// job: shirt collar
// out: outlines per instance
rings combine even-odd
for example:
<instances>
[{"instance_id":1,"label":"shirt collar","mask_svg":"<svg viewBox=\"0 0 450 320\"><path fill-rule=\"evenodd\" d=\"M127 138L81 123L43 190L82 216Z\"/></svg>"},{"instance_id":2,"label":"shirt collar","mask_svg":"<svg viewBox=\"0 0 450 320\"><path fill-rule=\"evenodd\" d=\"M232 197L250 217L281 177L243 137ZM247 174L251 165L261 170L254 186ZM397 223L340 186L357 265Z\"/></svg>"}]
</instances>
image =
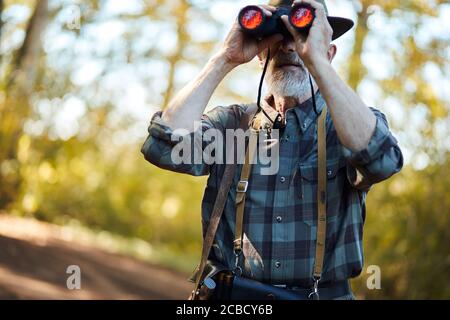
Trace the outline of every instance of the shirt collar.
<instances>
[{"instance_id":1,"label":"shirt collar","mask_svg":"<svg viewBox=\"0 0 450 320\"><path fill-rule=\"evenodd\" d=\"M292 112L296 115L301 131L304 132L308 129L310 125L316 121L317 117L316 113L314 111L312 96L311 98L307 100L299 105L292 108ZM261 106L266 112L274 121L278 113L274 107L273 95L268 95L262 100ZM318 90L315 94L316 103L317 111L320 115L325 104L325 102L322 96Z\"/></svg>"}]
</instances>

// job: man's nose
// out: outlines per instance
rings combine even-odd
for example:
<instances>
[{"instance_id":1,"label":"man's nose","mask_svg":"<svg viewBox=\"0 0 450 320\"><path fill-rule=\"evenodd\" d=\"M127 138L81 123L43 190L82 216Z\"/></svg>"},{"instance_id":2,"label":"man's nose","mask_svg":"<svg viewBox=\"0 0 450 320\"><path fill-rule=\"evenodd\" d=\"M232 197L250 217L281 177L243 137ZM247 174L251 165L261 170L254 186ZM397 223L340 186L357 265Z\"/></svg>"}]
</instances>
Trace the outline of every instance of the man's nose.
<instances>
[{"instance_id":1,"label":"man's nose","mask_svg":"<svg viewBox=\"0 0 450 320\"><path fill-rule=\"evenodd\" d=\"M282 42L280 48L284 53L289 53L296 52L295 43L293 39L291 38L285 38Z\"/></svg>"}]
</instances>

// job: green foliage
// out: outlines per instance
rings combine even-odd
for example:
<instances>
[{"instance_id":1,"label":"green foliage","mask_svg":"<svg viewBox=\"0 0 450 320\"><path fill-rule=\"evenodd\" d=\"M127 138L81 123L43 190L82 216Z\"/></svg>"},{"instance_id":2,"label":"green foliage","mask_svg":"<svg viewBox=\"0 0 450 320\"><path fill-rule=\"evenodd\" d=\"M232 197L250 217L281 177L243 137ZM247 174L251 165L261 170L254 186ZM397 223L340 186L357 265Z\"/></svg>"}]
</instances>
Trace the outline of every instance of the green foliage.
<instances>
[{"instance_id":1,"label":"green foliage","mask_svg":"<svg viewBox=\"0 0 450 320\"><path fill-rule=\"evenodd\" d=\"M450 154L448 154L445 162L432 165L421 171L414 171L411 167L407 167L398 175L371 190L369 194L367 208L368 213L364 238L366 258L366 266L377 265L381 268L381 290L368 290L366 286L367 275L363 274L354 284L360 297L369 298L420 299L450 299L450 293L450 255L449 245L450 239L448 228L450 224L450 197L449 192L450 180L446 178L450 173Z\"/></svg>"},{"instance_id":2,"label":"green foliage","mask_svg":"<svg viewBox=\"0 0 450 320\"><path fill-rule=\"evenodd\" d=\"M227 28L209 9L212 4L199 1L142 1L138 9L119 14L102 15L111 1L80 1L82 30L69 30L64 21L70 1L50 1L47 14L48 26L30 23L39 1L5 1L2 16L9 17L25 8L29 16L18 20L2 18L2 55L0 62L0 209L20 215L32 215L40 219L64 225L76 221L98 233L104 230L125 237L143 239L160 253L157 261L187 271L193 269L201 250L200 206L205 180L164 171L146 163L139 152L145 137L146 124L141 113L136 116L134 105L129 105L124 115L121 99L130 89L120 72L131 69L134 80L149 92L146 103L145 120L157 109L164 107L182 85L201 67L220 41L220 33ZM366 265L380 265L382 276L382 290L366 290L366 273L354 281L357 295L362 298L450 298L449 216L450 208L450 163L447 125L450 99L439 89L439 82L449 78L448 34L423 37L424 29L443 11L446 1L352 1L358 22L353 43L343 72L352 88L361 89L363 83L370 82L381 92L376 101L387 108L393 99L407 116L393 124L410 154L411 163L398 175L369 192L365 239ZM250 66L235 73L218 88L214 98L221 101L253 101L259 72ZM381 78L372 73L377 66L367 65L365 57L374 46L378 49L375 53L387 61L388 71ZM76 99L82 113L71 126L77 129L61 134L71 109L66 106L67 100ZM95 35L102 31L104 39L118 20L125 24L124 30L106 45L97 45ZM31 30L43 35L40 50L26 51L25 36ZM398 28L387 33L377 32L371 23L373 16ZM413 133L409 120L425 109L421 129ZM90 63L100 67L100 71L85 70L82 76L94 74L91 79L81 81L80 70ZM420 155L429 159L421 171L414 164ZM429 82L429 69L438 70L435 82ZM27 37L34 46L40 37ZM249 88L250 77L255 77L255 87ZM33 74L32 78L15 77L21 74ZM107 85L119 77L119 85ZM111 23L97 32L95 28Z\"/></svg>"},{"instance_id":3,"label":"green foliage","mask_svg":"<svg viewBox=\"0 0 450 320\"><path fill-rule=\"evenodd\" d=\"M200 225L199 201L203 190L204 179L195 178L187 176L181 177L173 173L167 172L146 164L145 160L141 157L138 145L125 146L111 152L101 152L92 141L80 141L74 138L64 142L39 139L33 140L24 134L19 143L19 159L21 163L21 173L26 181L22 198L15 207L17 211L35 215L39 219L64 224L74 219L96 230L106 230L126 236L144 239L155 246L162 245L171 247L175 252L189 252L194 255L199 249Z\"/></svg>"}]
</instances>

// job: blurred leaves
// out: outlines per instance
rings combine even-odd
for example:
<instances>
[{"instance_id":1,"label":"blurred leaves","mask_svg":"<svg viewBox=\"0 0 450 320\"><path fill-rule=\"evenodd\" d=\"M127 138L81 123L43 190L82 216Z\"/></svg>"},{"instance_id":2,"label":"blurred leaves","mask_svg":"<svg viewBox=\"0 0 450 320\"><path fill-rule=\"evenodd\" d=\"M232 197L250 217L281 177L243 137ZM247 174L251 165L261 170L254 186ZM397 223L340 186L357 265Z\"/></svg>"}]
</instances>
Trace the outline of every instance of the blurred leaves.
<instances>
[{"instance_id":1,"label":"blurred leaves","mask_svg":"<svg viewBox=\"0 0 450 320\"><path fill-rule=\"evenodd\" d=\"M140 153L150 115L158 109L162 109L178 90L201 68L220 42L220 36L229 26L222 21L223 11L214 14L213 3L206 1L79 1L81 30L70 30L70 0L50 0L48 7L49 22L46 29L32 31L41 36L37 53L31 64L35 77L24 79L31 82L32 90L23 92L17 82L7 89L9 75L13 72L27 74L23 64L15 62L24 45L30 21L38 1L3 1L0 76L0 208L16 214L33 216L59 224L79 222L97 232L104 230L126 237L140 238L150 243L153 251L159 248L175 267L190 271L201 250L200 206L205 180L163 171L146 163ZM369 84L380 92L374 98L378 104L388 109L399 106L392 125L409 154L410 164L397 176L370 191L365 236L366 265L380 265L382 274L382 290L367 291L365 273L353 282L360 298L450 298L450 286L448 236L450 204L448 128L450 99L442 83L450 79L449 34L428 33L429 26L440 21L437 16L448 6L448 1L355 0L351 2L357 22L353 42L343 74L353 88L361 90ZM253 65L236 70L216 91L214 99L233 102L254 100L259 72ZM232 1L223 0L216 3L232 5ZM174 262L173 257L192 257ZM412 126L417 117L421 126Z\"/></svg>"},{"instance_id":2,"label":"blurred leaves","mask_svg":"<svg viewBox=\"0 0 450 320\"><path fill-rule=\"evenodd\" d=\"M381 267L382 284L382 290L366 290L366 275L354 281L354 285L362 298L423 299L448 299L450 295L450 287L445 279L450 279L450 251L448 247L450 240L450 234L448 230L450 223L450 197L448 191L450 187L450 180L446 178L450 173L450 155L448 154L445 163L431 165L421 171L415 171L408 167L399 175L383 183L383 186L376 186L369 194L367 224L365 236L366 250L366 267L370 265L377 265Z\"/></svg>"}]
</instances>

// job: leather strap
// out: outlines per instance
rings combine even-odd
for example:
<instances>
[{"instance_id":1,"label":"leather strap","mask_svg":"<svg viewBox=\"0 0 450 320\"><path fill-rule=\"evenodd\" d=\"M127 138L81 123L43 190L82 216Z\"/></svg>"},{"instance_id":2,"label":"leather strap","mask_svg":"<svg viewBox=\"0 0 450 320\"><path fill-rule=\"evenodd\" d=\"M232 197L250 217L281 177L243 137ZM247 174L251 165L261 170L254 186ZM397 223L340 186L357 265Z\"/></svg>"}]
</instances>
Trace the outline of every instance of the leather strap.
<instances>
[{"instance_id":1,"label":"leather strap","mask_svg":"<svg viewBox=\"0 0 450 320\"><path fill-rule=\"evenodd\" d=\"M196 272L195 285L190 298L194 301L196 299L200 285L204 279L203 280L203 275L208 257L215 238L215 236L225 205L232 182L234 177L237 164L234 160L231 164L226 164L224 172L214 205L209 223L203 242L201 260ZM249 123L257 109L255 103L247 106L246 110L241 117L239 128L245 131L249 128Z\"/></svg>"},{"instance_id":2,"label":"leather strap","mask_svg":"<svg viewBox=\"0 0 450 320\"><path fill-rule=\"evenodd\" d=\"M317 205L318 217L315 262L313 276L315 281L319 281L322 274L325 251L326 233L326 198L327 200L326 189L327 176L326 167L326 124L327 108L325 104L317 122L318 132L318 174ZM251 167L257 144L257 136L252 133L250 137L249 144L246 152L246 156L242 171L240 180L238 184L236 198L236 224L234 246L234 250L236 254L240 253L242 249L243 223L245 204L245 199Z\"/></svg>"},{"instance_id":3,"label":"leather strap","mask_svg":"<svg viewBox=\"0 0 450 320\"><path fill-rule=\"evenodd\" d=\"M248 146L246 150L245 160L242 168L240 180L237 186L236 193L236 222L235 231L234 250L235 254L240 254L242 250L243 226L243 222L245 205L245 201L249 178L251 171L251 167L256 152L257 146L257 141L258 137L257 132L251 129L250 132L249 142Z\"/></svg>"},{"instance_id":4,"label":"leather strap","mask_svg":"<svg viewBox=\"0 0 450 320\"><path fill-rule=\"evenodd\" d=\"M327 179L326 166L326 122L327 108L325 104L318 120L318 182L317 195L318 217L316 247L314 270L313 274L316 286L322 275L324 257L325 253L326 231L326 183ZM203 273L221 216L228 193L231 186L233 176L236 168L236 164L226 165L225 172L223 176L220 189L217 197L214 206L209 226L203 242L202 258L198 270L196 282L192 295L193 299L202 281ZM246 155L245 160L241 174L241 178L237 186L236 203L236 228L234 244L234 249L240 252L242 248L243 220L245 204L245 197L248 185L248 180L251 170L251 164L256 151L257 141L256 136L252 133L249 140L249 145L246 151ZM250 106L242 117L240 127L245 130L248 128L250 116L254 112L249 112Z\"/></svg>"},{"instance_id":5,"label":"leather strap","mask_svg":"<svg viewBox=\"0 0 450 320\"><path fill-rule=\"evenodd\" d=\"M327 187L326 184L327 180L326 163L326 123L327 107L325 105L318 119L318 176L317 199L317 206L318 215L317 232L316 247L314 271L314 280L319 281L321 277L325 252L326 232L326 201L327 197L326 192Z\"/></svg>"}]
</instances>

